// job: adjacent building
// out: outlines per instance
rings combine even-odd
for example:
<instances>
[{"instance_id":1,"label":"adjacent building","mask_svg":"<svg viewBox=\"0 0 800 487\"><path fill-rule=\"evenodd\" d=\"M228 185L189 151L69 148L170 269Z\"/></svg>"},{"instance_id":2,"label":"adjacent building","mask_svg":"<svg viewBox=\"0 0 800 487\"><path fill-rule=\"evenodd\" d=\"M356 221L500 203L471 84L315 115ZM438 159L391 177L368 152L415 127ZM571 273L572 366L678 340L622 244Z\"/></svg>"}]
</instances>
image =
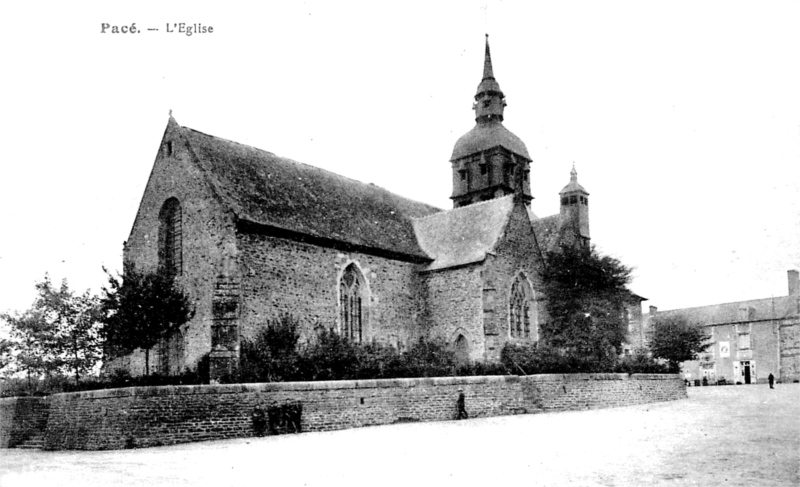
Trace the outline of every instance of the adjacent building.
<instances>
[{"instance_id":1,"label":"adjacent building","mask_svg":"<svg viewBox=\"0 0 800 487\"><path fill-rule=\"evenodd\" d=\"M750 384L766 381L770 373L778 380L785 382L795 382L800 380L800 286L797 270L789 270L787 274L788 280L788 294L783 296L665 311L659 311L652 305L645 323L649 324L654 316L660 316L681 314L687 317L690 322L702 327L710 338L712 345L698 360L682 363L682 370L688 380L706 380L711 383L723 380L728 383ZM647 325L646 330L652 332L652 327Z\"/></svg>"}]
</instances>

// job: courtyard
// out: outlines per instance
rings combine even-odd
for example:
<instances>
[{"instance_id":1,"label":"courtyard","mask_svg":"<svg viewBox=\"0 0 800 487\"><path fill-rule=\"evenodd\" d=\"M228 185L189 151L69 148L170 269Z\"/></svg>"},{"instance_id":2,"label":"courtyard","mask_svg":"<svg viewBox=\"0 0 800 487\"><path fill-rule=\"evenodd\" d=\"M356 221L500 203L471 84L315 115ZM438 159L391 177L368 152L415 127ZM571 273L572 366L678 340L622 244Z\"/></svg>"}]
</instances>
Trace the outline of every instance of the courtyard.
<instances>
[{"instance_id":1,"label":"courtyard","mask_svg":"<svg viewBox=\"0 0 800 487\"><path fill-rule=\"evenodd\" d=\"M683 485L726 486L790 486L800 484L800 384L778 384L773 391L767 385L690 387L687 400L599 410L472 419L465 421L403 424L330 432L218 441L136 450L89 452L65 451L0 450L0 487L113 485L128 486L234 486L270 484L284 486L460 485L613 486Z\"/></svg>"}]
</instances>

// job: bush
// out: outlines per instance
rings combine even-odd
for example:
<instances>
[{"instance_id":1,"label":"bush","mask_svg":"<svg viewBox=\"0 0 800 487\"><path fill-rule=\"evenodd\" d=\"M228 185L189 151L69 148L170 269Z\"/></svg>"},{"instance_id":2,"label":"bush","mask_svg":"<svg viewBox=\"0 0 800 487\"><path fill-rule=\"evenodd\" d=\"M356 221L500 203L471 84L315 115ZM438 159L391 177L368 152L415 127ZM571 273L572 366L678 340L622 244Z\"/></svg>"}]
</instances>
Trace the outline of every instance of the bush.
<instances>
[{"instance_id":1,"label":"bush","mask_svg":"<svg viewBox=\"0 0 800 487\"><path fill-rule=\"evenodd\" d=\"M299 341L299 322L288 314L284 314L277 319L269 321L266 326L262 328L254 338L242 340L240 344L240 355L237 381L242 382L263 382L297 380L301 375L297 345Z\"/></svg>"}]
</instances>

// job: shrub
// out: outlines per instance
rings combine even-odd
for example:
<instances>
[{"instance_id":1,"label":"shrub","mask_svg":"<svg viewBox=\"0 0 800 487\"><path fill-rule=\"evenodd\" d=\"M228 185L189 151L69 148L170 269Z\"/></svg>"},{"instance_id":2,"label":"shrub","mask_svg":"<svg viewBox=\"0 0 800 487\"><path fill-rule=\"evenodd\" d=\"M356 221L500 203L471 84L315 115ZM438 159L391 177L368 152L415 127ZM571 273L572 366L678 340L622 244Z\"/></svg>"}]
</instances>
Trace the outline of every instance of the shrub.
<instances>
[{"instance_id":1,"label":"shrub","mask_svg":"<svg viewBox=\"0 0 800 487\"><path fill-rule=\"evenodd\" d=\"M262 382L295 380L298 375L298 361L297 346L299 339L299 322L287 313L278 318L270 321L258 333L253 339L242 340L240 344L240 353L238 375L235 379L241 382Z\"/></svg>"}]
</instances>

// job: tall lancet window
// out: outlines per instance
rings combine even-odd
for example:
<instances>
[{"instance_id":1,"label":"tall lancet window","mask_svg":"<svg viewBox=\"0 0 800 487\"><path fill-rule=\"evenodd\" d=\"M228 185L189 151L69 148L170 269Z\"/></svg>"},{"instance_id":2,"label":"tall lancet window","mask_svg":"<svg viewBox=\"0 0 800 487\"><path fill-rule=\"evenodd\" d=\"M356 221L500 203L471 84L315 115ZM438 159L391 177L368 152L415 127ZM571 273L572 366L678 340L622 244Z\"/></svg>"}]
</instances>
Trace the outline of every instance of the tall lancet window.
<instances>
[{"instance_id":1,"label":"tall lancet window","mask_svg":"<svg viewBox=\"0 0 800 487\"><path fill-rule=\"evenodd\" d=\"M519 274L512 285L510 296L510 311L509 315L510 327L510 336L516 338L528 338L532 336L532 329L535 325L535 319L533 305L532 292L528 283L523 274ZM535 330L533 330L533 334L535 337Z\"/></svg>"},{"instance_id":2,"label":"tall lancet window","mask_svg":"<svg viewBox=\"0 0 800 487\"><path fill-rule=\"evenodd\" d=\"M343 336L352 341L356 342L360 342L364 339L365 329L365 309L368 303L368 295L364 279L360 271L354 264L350 264L346 268L343 273L339 284L340 296L339 310L340 314L340 331Z\"/></svg>"},{"instance_id":3,"label":"tall lancet window","mask_svg":"<svg viewBox=\"0 0 800 487\"><path fill-rule=\"evenodd\" d=\"M162 206L159 216L159 264L169 273L173 276L182 274L182 222L181 207L179 201L174 197L168 199Z\"/></svg>"}]
</instances>

